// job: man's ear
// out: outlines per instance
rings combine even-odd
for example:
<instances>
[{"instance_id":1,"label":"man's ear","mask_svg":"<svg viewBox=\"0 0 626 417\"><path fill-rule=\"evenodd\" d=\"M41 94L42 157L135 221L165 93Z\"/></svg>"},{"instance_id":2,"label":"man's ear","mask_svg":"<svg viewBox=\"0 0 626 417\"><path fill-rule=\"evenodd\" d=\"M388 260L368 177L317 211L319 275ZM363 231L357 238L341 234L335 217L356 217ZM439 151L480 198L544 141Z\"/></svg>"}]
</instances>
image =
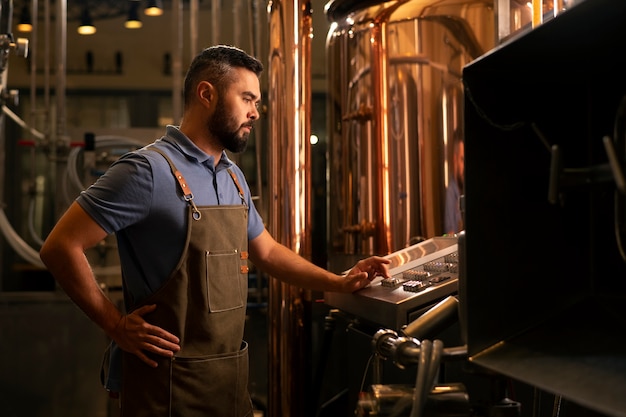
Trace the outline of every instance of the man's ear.
<instances>
[{"instance_id":1,"label":"man's ear","mask_svg":"<svg viewBox=\"0 0 626 417\"><path fill-rule=\"evenodd\" d=\"M216 100L217 96L216 90L210 82L206 81L202 81L198 83L197 91L197 95L199 100L207 106L210 106L212 102Z\"/></svg>"}]
</instances>

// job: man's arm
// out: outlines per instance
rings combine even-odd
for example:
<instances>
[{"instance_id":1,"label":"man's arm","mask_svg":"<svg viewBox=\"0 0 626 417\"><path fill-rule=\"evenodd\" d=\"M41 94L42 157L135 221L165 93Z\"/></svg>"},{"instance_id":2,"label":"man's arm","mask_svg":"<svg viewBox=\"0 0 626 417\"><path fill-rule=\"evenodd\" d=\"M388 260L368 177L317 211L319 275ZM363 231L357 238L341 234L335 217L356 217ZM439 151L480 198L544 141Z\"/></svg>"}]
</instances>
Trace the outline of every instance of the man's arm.
<instances>
[{"instance_id":1,"label":"man's arm","mask_svg":"<svg viewBox=\"0 0 626 417\"><path fill-rule=\"evenodd\" d=\"M156 363L145 355L145 351L171 357L179 349L177 337L156 326L152 326L143 320L142 315L154 310L155 306L145 306L128 315L123 315L102 291L95 278L84 251L92 247L108 235L75 201L53 228L41 249L40 256L45 265L70 298L78 305L87 316L105 331L122 349L135 354L149 365L156 367Z\"/></svg>"},{"instance_id":2,"label":"man's arm","mask_svg":"<svg viewBox=\"0 0 626 417\"><path fill-rule=\"evenodd\" d=\"M375 256L359 261L349 272L346 276L337 275L315 265L283 245L275 241L266 229L259 236L249 242L250 259L256 266L272 276L292 285L312 290L342 292L353 292L368 285L375 276L380 275L388 278L387 264L391 262L384 258Z\"/></svg>"}]
</instances>

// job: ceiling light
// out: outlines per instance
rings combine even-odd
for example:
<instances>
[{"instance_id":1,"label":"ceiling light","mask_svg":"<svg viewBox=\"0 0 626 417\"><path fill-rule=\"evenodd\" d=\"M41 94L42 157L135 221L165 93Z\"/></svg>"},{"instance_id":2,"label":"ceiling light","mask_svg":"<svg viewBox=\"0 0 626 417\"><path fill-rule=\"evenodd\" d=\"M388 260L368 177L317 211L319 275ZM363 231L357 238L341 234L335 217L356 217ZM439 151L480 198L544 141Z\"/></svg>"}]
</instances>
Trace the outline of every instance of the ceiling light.
<instances>
[{"instance_id":1,"label":"ceiling light","mask_svg":"<svg viewBox=\"0 0 626 417\"><path fill-rule=\"evenodd\" d=\"M32 21L29 9L27 4L25 4L22 8L20 15L20 20L17 26L17 30L20 32L31 32L32 30Z\"/></svg>"},{"instance_id":2,"label":"ceiling light","mask_svg":"<svg viewBox=\"0 0 626 417\"><path fill-rule=\"evenodd\" d=\"M129 29L137 29L142 27L142 23L140 19L139 20L139 15L138 10L139 2L133 0L130 4L128 19L125 23L125 27Z\"/></svg>"},{"instance_id":3,"label":"ceiling light","mask_svg":"<svg viewBox=\"0 0 626 417\"><path fill-rule=\"evenodd\" d=\"M82 12L81 17L81 21L80 25L77 29L79 34L84 35L90 35L96 33L96 29L92 22L88 7L86 5Z\"/></svg>"},{"instance_id":4,"label":"ceiling light","mask_svg":"<svg viewBox=\"0 0 626 417\"><path fill-rule=\"evenodd\" d=\"M163 9L161 0L148 0L147 5L147 6L144 11L144 13L148 16L159 16L163 14Z\"/></svg>"}]
</instances>

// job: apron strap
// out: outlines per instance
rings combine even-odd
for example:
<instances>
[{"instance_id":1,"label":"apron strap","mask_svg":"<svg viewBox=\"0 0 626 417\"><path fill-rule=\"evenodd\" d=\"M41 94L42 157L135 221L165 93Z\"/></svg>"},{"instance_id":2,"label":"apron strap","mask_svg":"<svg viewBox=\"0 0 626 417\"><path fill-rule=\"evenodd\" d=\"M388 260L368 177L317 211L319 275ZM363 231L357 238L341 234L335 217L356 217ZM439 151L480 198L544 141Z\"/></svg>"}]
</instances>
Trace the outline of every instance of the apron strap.
<instances>
[{"instance_id":1,"label":"apron strap","mask_svg":"<svg viewBox=\"0 0 626 417\"><path fill-rule=\"evenodd\" d=\"M199 220L201 218L201 214L197 207L193 201L194 197L184 177L171 160L163 151L155 147L149 147L148 150L157 152L163 156L169 164L171 171L176 179L183 194L184 199L189 203L193 211L192 215L195 220ZM235 173L228 167L227 171L231 177L237 189L243 205L248 207L243 190Z\"/></svg>"},{"instance_id":2,"label":"apron strap","mask_svg":"<svg viewBox=\"0 0 626 417\"><path fill-rule=\"evenodd\" d=\"M229 168L227 170L234 182L237 189L238 189L239 195L242 201L242 204L246 206L247 208L247 205L243 191L243 190L235 173Z\"/></svg>"},{"instance_id":3,"label":"apron strap","mask_svg":"<svg viewBox=\"0 0 626 417\"><path fill-rule=\"evenodd\" d=\"M157 152L163 156L169 164L171 171L176 179L183 194L183 198L189 203L192 208L192 215L195 220L199 220L201 218L201 214L197 207L193 201L194 196L189 187L184 177L180 171L176 168L174 164L171 160L164 152L159 149L155 147L150 147L146 149Z\"/></svg>"}]
</instances>

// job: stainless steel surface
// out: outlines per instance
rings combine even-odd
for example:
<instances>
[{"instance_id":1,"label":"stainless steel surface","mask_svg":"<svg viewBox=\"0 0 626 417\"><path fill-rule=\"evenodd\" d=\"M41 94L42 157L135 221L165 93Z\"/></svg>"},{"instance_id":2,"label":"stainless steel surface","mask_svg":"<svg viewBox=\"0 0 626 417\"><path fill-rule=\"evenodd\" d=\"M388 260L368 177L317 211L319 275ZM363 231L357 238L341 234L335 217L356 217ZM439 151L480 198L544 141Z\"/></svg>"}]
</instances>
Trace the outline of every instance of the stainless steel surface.
<instances>
[{"instance_id":1,"label":"stainless steel surface","mask_svg":"<svg viewBox=\"0 0 626 417\"><path fill-rule=\"evenodd\" d=\"M273 104L269 109L269 178L269 231L279 242L306 258L311 258L311 232L310 125L310 105L311 101L310 72L312 14L310 1L295 0L291 1L274 0L268 3L270 48L268 75L268 101ZM273 416L305 416L304 408L309 402L305 400L305 389L310 371L310 292L270 279L269 306L270 333L269 346L270 351L269 378L269 413Z\"/></svg>"},{"instance_id":2,"label":"stainless steel surface","mask_svg":"<svg viewBox=\"0 0 626 417\"><path fill-rule=\"evenodd\" d=\"M464 65L495 46L493 2L475 0L453 1L431 1L363 2L331 1L326 8L332 24L327 37L329 164L329 220L330 258L336 270L346 269L356 256L391 253L418 241L443 234L443 220L445 192L451 173L452 137L463 133L461 72Z\"/></svg>"},{"instance_id":3,"label":"stainless steel surface","mask_svg":"<svg viewBox=\"0 0 626 417\"><path fill-rule=\"evenodd\" d=\"M324 294L326 303L341 310L373 323L395 330L399 329L414 319L413 314L428 308L438 301L456 292L458 288L458 269L455 263L455 256L457 252L457 239L453 237L435 237L386 256L391 260L390 274L397 284L390 286L385 285L385 280L380 277L375 278L370 286L351 294L336 293L328 292ZM413 292L407 283L412 283L411 274L427 272L430 266L445 264L442 272L431 275L426 280L436 277L447 277L440 282L433 282L418 292Z\"/></svg>"}]
</instances>

